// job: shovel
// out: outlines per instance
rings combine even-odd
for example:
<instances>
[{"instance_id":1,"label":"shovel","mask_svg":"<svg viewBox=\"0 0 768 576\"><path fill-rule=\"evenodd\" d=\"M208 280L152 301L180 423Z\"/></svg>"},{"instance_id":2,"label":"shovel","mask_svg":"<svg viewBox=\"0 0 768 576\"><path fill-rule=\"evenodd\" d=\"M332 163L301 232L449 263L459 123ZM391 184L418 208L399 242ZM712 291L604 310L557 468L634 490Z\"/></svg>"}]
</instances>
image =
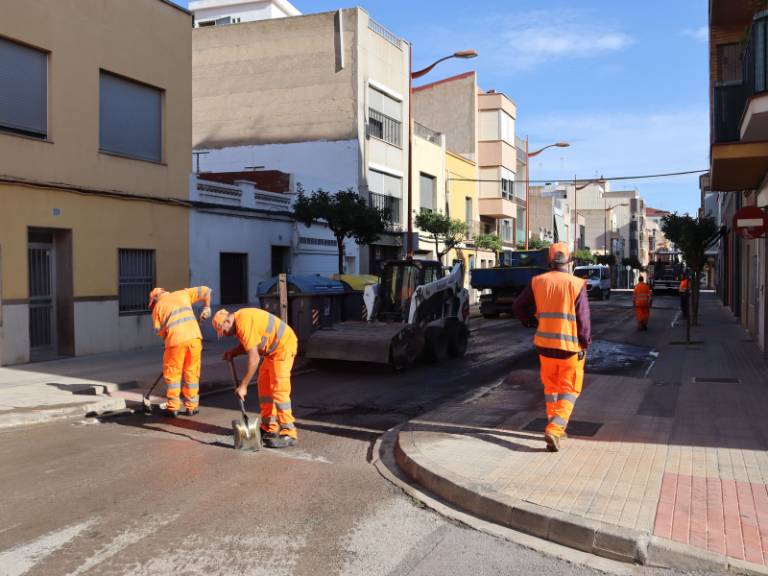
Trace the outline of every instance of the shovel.
<instances>
[{"instance_id":1,"label":"shovel","mask_svg":"<svg viewBox=\"0 0 768 576\"><path fill-rule=\"evenodd\" d=\"M238 397L238 401L242 416L241 420L232 420L234 443L234 448L239 450L250 451L257 451L261 449L261 440L260 415L257 415L252 423L246 412L243 400ZM234 361L230 359L230 367L234 384L236 388L239 382Z\"/></svg>"},{"instance_id":2,"label":"shovel","mask_svg":"<svg viewBox=\"0 0 768 576\"><path fill-rule=\"evenodd\" d=\"M143 398L144 414L147 415L152 415L153 411L153 408L150 401L150 397L153 391L156 387L164 375L161 373L156 380L152 386L144 396Z\"/></svg>"}]
</instances>

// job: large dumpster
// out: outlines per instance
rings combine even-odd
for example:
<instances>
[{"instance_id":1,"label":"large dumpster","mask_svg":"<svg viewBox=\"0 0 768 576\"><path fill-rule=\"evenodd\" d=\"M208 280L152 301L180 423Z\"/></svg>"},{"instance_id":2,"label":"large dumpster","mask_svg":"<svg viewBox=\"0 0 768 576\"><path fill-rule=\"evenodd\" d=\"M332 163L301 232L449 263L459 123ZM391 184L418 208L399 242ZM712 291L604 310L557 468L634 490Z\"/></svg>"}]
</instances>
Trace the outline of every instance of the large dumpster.
<instances>
[{"instance_id":1,"label":"large dumpster","mask_svg":"<svg viewBox=\"0 0 768 576\"><path fill-rule=\"evenodd\" d=\"M341 275L335 274L332 278L341 282L344 287L344 293L342 297L342 321L363 321L367 320L368 312L363 298L365 286L370 285L374 285L379 283L379 277L372 275Z\"/></svg>"},{"instance_id":2,"label":"large dumpster","mask_svg":"<svg viewBox=\"0 0 768 576\"><path fill-rule=\"evenodd\" d=\"M341 321L342 313L342 298L345 292L344 286L341 282L317 275L287 275L288 303L288 322L298 337L301 346L316 329L330 326ZM278 278L274 277L259 283L257 292L262 308L279 317L280 313L280 304Z\"/></svg>"}]
</instances>

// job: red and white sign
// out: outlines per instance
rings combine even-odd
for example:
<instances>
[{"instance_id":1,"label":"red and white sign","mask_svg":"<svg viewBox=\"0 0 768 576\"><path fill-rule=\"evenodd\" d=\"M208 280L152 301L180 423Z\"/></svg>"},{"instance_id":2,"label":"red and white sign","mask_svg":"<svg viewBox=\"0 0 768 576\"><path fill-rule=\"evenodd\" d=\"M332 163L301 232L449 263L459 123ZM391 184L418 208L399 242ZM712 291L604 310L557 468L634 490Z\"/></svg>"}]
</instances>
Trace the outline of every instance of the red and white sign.
<instances>
[{"instance_id":1,"label":"red and white sign","mask_svg":"<svg viewBox=\"0 0 768 576\"><path fill-rule=\"evenodd\" d=\"M747 239L754 239L764 236L768 227L768 216L761 208L754 206L748 206L738 210L733 218L733 228L740 237Z\"/></svg>"}]
</instances>

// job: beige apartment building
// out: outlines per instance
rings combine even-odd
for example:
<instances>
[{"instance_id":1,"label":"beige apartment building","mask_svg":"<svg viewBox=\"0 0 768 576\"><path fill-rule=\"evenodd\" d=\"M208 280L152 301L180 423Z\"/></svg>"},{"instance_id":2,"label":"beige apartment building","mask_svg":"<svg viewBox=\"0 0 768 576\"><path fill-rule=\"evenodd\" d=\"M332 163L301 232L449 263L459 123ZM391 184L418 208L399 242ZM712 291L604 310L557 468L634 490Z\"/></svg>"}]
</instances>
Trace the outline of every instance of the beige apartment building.
<instances>
[{"instance_id":1,"label":"beige apartment building","mask_svg":"<svg viewBox=\"0 0 768 576\"><path fill-rule=\"evenodd\" d=\"M185 205L191 161L191 15L164 0L133 0L125 2L38 0L34 2L4 2L0 22L0 78L13 79L0 84L0 232L0 364L14 364L36 359L130 349L157 342L146 308L147 293L154 284L171 289L185 286L188 279L188 214Z\"/></svg>"},{"instance_id":2,"label":"beige apartment building","mask_svg":"<svg viewBox=\"0 0 768 576\"><path fill-rule=\"evenodd\" d=\"M402 257L405 244L408 162L408 103L409 45L358 8L323 13L250 20L248 14L255 2L199 0L189 3L192 11L226 3L226 11L216 15L230 20L222 24L199 26L193 32L193 147L200 155L201 172L238 172L260 166L292 174L295 181L309 191L320 189L334 191L352 188L367 194L372 204L390 211L394 227L369 249L348 241L345 245L344 267L348 274L376 272L382 260Z\"/></svg>"}]
</instances>

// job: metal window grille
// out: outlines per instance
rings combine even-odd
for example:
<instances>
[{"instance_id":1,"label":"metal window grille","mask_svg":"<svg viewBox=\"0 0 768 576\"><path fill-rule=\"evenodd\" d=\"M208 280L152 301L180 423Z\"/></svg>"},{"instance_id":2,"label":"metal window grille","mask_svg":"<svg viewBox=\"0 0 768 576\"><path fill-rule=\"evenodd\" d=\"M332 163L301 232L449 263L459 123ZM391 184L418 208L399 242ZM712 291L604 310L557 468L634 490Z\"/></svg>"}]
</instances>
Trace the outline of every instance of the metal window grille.
<instances>
[{"instance_id":1,"label":"metal window grille","mask_svg":"<svg viewBox=\"0 0 768 576\"><path fill-rule=\"evenodd\" d=\"M370 195L370 205L378 209L384 210L389 214L392 224L400 224L400 200L396 198L371 192Z\"/></svg>"},{"instance_id":2,"label":"metal window grille","mask_svg":"<svg viewBox=\"0 0 768 576\"><path fill-rule=\"evenodd\" d=\"M399 147L402 142L402 123L395 119L372 108L369 108L369 134L372 136Z\"/></svg>"},{"instance_id":3,"label":"metal window grille","mask_svg":"<svg viewBox=\"0 0 768 576\"><path fill-rule=\"evenodd\" d=\"M155 250L128 249L119 249L119 315L149 314L147 306L148 296L155 283Z\"/></svg>"},{"instance_id":4,"label":"metal window grille","mask_svg":"<svg viewBox=\"0 0 768 576\"><path fill-rule=\"evenodd\" d=\"M299 236L299 243L305 245L317 246L336 247L337 245L336 240Z\"/></svg>"}]
</instances>

